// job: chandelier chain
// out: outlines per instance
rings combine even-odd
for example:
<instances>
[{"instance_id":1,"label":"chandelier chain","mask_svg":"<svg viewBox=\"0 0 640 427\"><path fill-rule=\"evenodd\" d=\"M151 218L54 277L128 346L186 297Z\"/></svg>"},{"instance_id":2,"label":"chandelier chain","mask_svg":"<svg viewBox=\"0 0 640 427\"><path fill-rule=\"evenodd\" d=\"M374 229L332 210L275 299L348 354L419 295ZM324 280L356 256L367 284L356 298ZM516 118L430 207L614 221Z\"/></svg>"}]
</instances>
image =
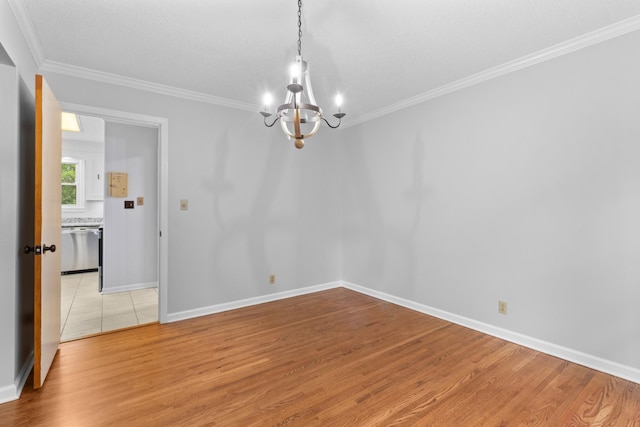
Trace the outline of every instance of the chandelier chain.
<instances>
[{"instance_id":1,"label":"chandelier chain","mask_svg":"<svg viewBox=\"0 0 640 427\"><path fill-rule=\"evenodd\" d=\"M302 32L301 25L302 27L301 18L301 14L302 16L301 10L302 4L302 0L298 0L298 40L297 44L298 52L298 56L301 56L301 44Z\"/></svg>"}]
</instances>

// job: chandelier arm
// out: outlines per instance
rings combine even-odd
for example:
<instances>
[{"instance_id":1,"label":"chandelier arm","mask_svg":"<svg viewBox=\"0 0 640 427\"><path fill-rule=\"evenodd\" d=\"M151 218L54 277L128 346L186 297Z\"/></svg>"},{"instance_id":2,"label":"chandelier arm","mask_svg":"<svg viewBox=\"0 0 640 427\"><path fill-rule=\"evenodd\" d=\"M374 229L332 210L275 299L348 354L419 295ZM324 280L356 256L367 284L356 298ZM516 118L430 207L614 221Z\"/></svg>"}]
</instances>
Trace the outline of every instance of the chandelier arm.
<instances>
[{"instance_id":1,"label":"chandelier arm","mask_svg":"<svg viewBox=\"0 0 640 427\"><path fill-rule=\"evenodd\" d=\"M281 118L277 116L273 119L275 120L270 124L267 123L267 117L264 117L264 125L269 128L274 126L276 122Z\"/></svg>"},{"instance_id":2,"label":"chandelier arm","mask_svg":"<svg viewBox=\"0 0 640 427\"><path fill-rule=\"evenodd\" d=\"M338 119L338 124L334 126L324 117L322 117L322 119L330 128L334 129L338 128L341 124L341 119Z\"/></svg>"}]
</instances>

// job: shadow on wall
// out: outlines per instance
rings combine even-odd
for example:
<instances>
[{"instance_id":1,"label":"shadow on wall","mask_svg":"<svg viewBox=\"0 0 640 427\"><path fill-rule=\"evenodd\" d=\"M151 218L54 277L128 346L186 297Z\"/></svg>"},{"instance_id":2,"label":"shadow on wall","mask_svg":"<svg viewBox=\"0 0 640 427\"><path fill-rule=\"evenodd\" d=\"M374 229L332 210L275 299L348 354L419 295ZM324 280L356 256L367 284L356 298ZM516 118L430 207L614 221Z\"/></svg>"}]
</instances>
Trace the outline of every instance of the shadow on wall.
<instances>
[{"instance_id":1,"label":"shadow on wall","mask_svg":"<svg viewBox=\"0 0 640 427\"><path fill-rule=\"evenodd\" d=\"M361 144L344 144L345 161L344 194L345 207L344 212L345 272L353 264L356 274L353 280L361 281L364 285L382 290L394 288L394 282L402 281L407 287L413 284L418 261L423 268L425 260L417 260L416 239L419 239L424 215L424 205L433 191L425 182L424 166L426 153L426 144L419 131L414 137L411 146L404 147L398 146L398 157L393 159L383 156L367 155L377 149L369 145L364 150ZM350 137L354 141L368 141L358 128L358 135ZM374 164L382 159L385 164Z\"/></svg>"},{"instance_id":2,"label":"shadow on wall","mask_svg":"<svg viewBox=\"0 0 640 427\"><path fill-rule=\"evenodd\" d=\"M422 216L422 207L429 195L433 193L433 189L428 187L424 182L425 180L424 165L426 153L426 148L427 141L422 141L421 132L418 132L414 140L411 159L412 170L411 171L411 184L406 193L407 200L409 201L409 205L414 205L414 217L411 226L411 232L415 233L418 230Z\"/></svg>"},{"instance_id":3,"label":"shadow on wall","mask_svg":"<svg viewBox=\"0 0 640 427\"><path fill-rule=\"evenodd\" d=\"M291 232L291 224L296 220L293 214L289 217L273 213L278 193L283 185L289 156L283 155L275 144L267 144L259 148L261 152L254 152L252 157L260 160L243 162L239 167L231 158L231 144L229 132L225 131L213 142L213 174L211 180L204 182L205 187L212 195L214 228L208 275L212 280L213 286L221 285L215 289L216 299L223 298L230 300L245 297L236 291L238 283L230 283L230 271L229 258L230 254L242 254L242 259L233 260L235 271L241 271L237 277L234 273L233 278L247 276L246 270L251 270L248 275L255 284L263 283L267 273L274 267L269 264L269 254L275 252L268 237L274 234ZM239 193L251 189L251 193L239 195ZM255 167L262 167L261 171Z\"/></svg>"}]
</instances>

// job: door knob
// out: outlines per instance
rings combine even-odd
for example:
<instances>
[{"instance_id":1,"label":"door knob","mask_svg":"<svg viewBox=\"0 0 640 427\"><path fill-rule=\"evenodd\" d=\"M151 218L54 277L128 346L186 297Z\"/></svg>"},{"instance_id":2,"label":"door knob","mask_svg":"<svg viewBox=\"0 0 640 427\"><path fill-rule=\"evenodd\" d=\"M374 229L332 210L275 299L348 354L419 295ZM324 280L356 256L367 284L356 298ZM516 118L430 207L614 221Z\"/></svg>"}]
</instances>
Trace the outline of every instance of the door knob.
<instances>
[{"instance_id":1,"label":"door knob","mask_svg":"<svg viewBox=\"0 0 640 427\"><path fill-rule=\"evenodd\" d=\"M31 253L32 252L36 255L40 255L41 253L41 247L39 246L28 246L28 245L24 247L24 253L27 254Z\"/></svg>"},{"instance_id":2,"label":"door knob","mask_svg":"<svg viewBox=\"0 0 640 427\"><path fill-rule=\"evenodd\" d=\"M43 253L45 253L48 251L55 252L56 250L56 246L57 245L53 244L49 246L48 246L45 244L43 244L42 249Z\"/></svg>"}]
</instances>

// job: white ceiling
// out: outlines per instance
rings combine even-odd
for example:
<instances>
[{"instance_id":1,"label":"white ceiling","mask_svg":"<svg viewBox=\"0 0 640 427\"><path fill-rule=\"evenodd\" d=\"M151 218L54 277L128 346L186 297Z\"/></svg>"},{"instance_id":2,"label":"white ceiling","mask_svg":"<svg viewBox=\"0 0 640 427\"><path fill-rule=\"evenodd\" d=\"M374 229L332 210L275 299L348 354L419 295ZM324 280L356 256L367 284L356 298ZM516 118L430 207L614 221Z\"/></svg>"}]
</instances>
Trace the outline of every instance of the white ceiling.
<instances>
[{"instance_id":1,"label":"white ceiling","mask_svg":"<svg viewBox=\"0 0 640 427\"><path fill-rule=\"evenodd\" d=\"M336 90L344 94L345 123L373 116L390 107L510 62L612 25L628 30L640 28L640 0L306 0L303 6L302 54L309 63L316 98L327 114L333 111L332 101ZM278 101L284 96L288 65L296 53L297 31L297 0L46 0L11 0L13 7L25 12L23 18L32 28L33 49L40 55L44 69L63 71L86 69L196 92L222 101L229 100L240 108L258 108L265 90L271 90Z\"/></svg>"}]
</instances>

